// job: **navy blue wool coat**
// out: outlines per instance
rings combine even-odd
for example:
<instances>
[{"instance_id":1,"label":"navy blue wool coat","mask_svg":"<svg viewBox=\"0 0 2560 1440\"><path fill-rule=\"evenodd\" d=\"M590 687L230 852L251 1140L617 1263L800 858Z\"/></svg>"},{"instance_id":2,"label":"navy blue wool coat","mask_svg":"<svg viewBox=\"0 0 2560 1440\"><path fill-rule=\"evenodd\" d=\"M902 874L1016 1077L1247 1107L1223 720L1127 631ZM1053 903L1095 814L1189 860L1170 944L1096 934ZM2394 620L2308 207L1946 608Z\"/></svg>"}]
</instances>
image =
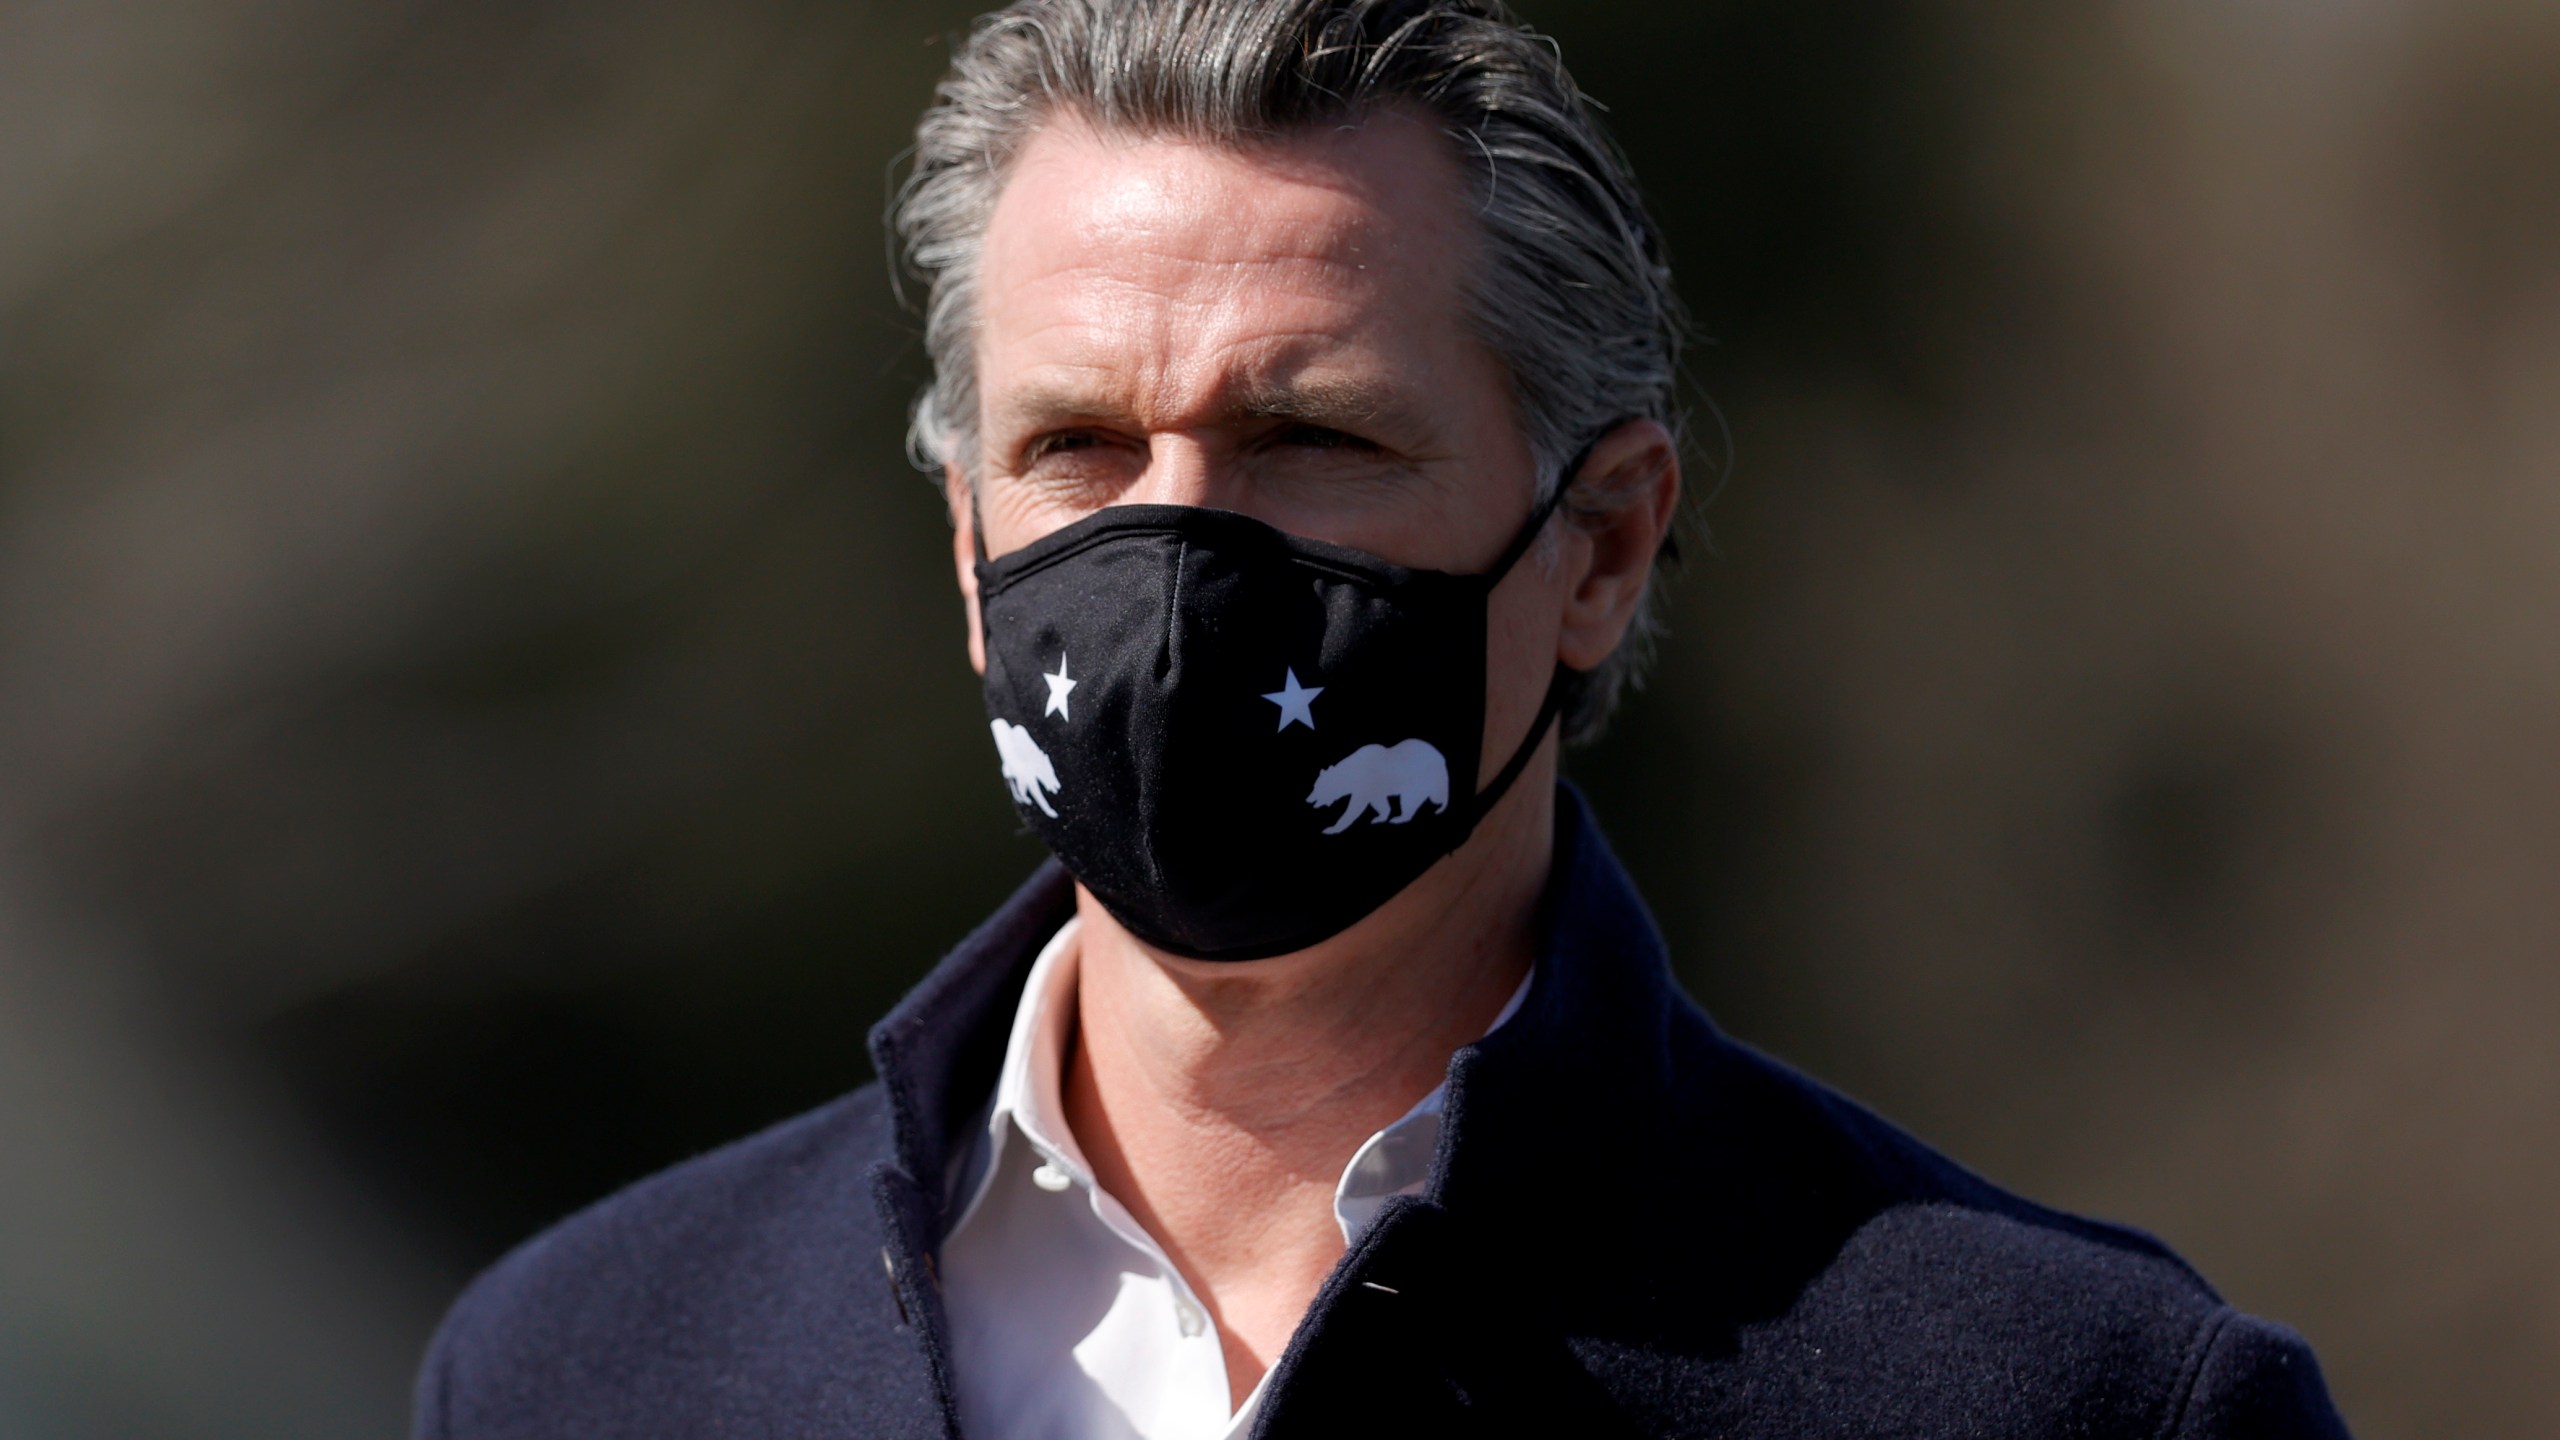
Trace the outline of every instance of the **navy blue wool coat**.
<instances>
[{"instance_id":1,"label":"navy blue wool coat","mask_svg":"<svg viewBox=\"0 0 2560 1440\"><path fill-rule=\"evenodd\" d=\"M1533 988L1511 1023L1453 1057L1442 1140L1426 1195L1394 1201L1337 1266L1277 1366L1256 1433L1263 1436L1850 1437L2344 1437L2310 1350L2289 1330L2237 1312L2166 1248L2144 1234L2051 1211L1995 1188L1839 1094L1720 1034L1675 986L1654 924L1571 790L1560 795L1557 851ZM1052 864L1041 871L870 1034L880 1080L819 1110L631 1187L524 1245L480 1278L455 1305L424 1363L415 1425L423 1440L592 1440L954 1436L953 1383L933 1255L950 1217L942 1177L992 1087L1026 969L1072 908L1071 882Z\"/></svg>"}]
</instances>

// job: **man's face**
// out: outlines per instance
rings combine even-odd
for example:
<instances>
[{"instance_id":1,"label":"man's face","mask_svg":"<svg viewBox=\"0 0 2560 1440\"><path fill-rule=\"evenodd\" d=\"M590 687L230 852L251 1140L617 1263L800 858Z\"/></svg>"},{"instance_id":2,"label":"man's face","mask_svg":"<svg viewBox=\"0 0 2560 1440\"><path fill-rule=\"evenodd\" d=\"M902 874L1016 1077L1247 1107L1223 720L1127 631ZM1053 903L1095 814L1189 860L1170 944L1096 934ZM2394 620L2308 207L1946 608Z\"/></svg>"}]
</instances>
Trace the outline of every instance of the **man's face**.
<instances>
[{"instance_id":1,"label":"man's face","mask_svg":"<svg viewBox=\"0 0 2560 1440\"><path fill-rule=\"evenodd\" d=\"M999 556L1111 504L1206 505L1249 514L1290 533L1353 546L1410 566L1463 573L1487 568L1527 517L1537 480L1503 367L1470 327L1464 286L1478 240L1448 139L1421 121L1390 110L1354 127L1317 129L1244 152L1187 140L1102 135L1070 117L1043 127L1018 158L987 230L981 266L976 360L981 401L977 516L988 553ZM1544 578L1533 563L1497 591L1489 732L1517 735L1555 663L1560 595L1537 599ZM960 504L962 584L969 589L969 516Z\"/></svg>"},{"instance_id":2,"label":"man's face","mask_svg":"<svg viewBox=\"0 0 2560 1440\"><path fill-rule=\"evenodd\" d=\"M1018 159L988 229L982 266L977 359L981 396L980 500L990 553L1001 553L1115 502L1207 505L1249 513L1287 531L1356 546L1408 564L1464 571L1491 559L1528 508L1533 476L1501 365L1468 328L1462 285L1476 242L1446 138L1398 111L1353 128L1315 130L1245 154L1186 140L1105 137L1070 119L1043 128Z\"/></svg>"}]
</instances>

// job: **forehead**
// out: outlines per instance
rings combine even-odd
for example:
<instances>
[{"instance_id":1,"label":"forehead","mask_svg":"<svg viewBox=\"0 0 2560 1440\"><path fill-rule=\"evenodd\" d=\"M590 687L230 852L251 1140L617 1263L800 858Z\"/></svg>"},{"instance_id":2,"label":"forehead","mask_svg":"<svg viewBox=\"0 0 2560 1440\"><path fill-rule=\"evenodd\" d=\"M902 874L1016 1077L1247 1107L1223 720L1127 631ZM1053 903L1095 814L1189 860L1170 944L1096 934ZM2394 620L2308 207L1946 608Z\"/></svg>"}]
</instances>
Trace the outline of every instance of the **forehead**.
<instances>
[{"instance_id":1,"label":"forehead","mask_svg":"<svg viewBox=\"0 0 2560 1440\"><path fill-rule=\"evenodd\" d=\"M1111 370L1127 384L1197 387L1243 368L1284 372L1353 350L1416 361L1457 341L1464 274L1475 242L1461 172L1447 137L1423 120L1390 109L1355 124L1322 127L1243 147L1186 138L1102 133L1072 114L1044 125L1017 157L987 229L980 273L980 361L1007 373L1024 363L1052 370Z\"/></svg>"}]
</instances>

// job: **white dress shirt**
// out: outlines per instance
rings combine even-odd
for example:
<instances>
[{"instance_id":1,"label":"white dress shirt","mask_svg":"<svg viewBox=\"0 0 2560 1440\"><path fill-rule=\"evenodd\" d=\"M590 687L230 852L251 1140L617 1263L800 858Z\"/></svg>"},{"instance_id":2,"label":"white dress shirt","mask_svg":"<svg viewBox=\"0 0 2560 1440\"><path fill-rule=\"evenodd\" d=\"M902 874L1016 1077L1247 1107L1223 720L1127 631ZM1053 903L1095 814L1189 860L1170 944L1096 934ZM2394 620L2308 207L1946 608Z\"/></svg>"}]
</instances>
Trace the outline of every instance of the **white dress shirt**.
<instances>
[{"instance_id":1,"label":"white dress shirt","mask_svg":"<svg viewBox=\"0 0 2560 1440\"><path fill-rule=\"evenodd\" d=\"M977 1440L1228 1440L1250 1430L1263 1387L1232 1408L1222 1347L1204 1306L1156 1242L1120 1203L1100 1188L1065 1122L1060 1088L1078 981L1077 921L1070 919L1040 953L1025 984L987 1122L961 1159L952 1189L966 1203L943 1246L939 1266L951 1331L953 1372L964 1432ZM1356 1149L1337 1184L1334 1211L1348 1245L1394 1196L1421 1193L1437 1143L1445 1085ZM1528 992L1526 978L1493 1024L1507 1021Z\"/></svg>"}]
</instances>

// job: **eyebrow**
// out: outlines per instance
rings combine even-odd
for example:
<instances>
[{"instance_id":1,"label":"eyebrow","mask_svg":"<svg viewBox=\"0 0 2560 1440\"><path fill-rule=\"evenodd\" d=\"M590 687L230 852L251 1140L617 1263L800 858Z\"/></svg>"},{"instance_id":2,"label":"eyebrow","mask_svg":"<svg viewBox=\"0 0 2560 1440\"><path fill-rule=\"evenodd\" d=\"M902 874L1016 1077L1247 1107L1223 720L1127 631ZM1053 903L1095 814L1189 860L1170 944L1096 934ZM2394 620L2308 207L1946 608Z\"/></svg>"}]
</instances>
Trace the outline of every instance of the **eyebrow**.
<instances>
[{"instance_id":1,"label":"eyebrow","mask_svg":"<svg viewBox=\"0 0 2560 1440\"><path fill-rule=\"evenodd\" d=\"M1354 377L1314 377L1279 383L1246 380L1227 387L1210 421L1277 420L1349 429L1383 426L1398 440L1418 440L1430 431L1423 409L1409 392L1391 383ZM1110 388L1033 384L1006 395L993 408L997 427L1008 432L1035 430L1051 425L1125 415L1129 408L1123 395Z\"/></svg>"},{"instance_id":2,"label":"eyebrow","mask_svg":"<svg viewBox=\"0 0 2560 1440\"><path fill-rule=\"evenodd\" d=\"M1409 397L1392 384L1349 378L1310 377L1294 384L1270 386L1250 385L1240 388L1232 408L1241 416L1259 419L1276 419L1329 424L1404 421L1412 405Z\"/></svg>"}]
</instances>

